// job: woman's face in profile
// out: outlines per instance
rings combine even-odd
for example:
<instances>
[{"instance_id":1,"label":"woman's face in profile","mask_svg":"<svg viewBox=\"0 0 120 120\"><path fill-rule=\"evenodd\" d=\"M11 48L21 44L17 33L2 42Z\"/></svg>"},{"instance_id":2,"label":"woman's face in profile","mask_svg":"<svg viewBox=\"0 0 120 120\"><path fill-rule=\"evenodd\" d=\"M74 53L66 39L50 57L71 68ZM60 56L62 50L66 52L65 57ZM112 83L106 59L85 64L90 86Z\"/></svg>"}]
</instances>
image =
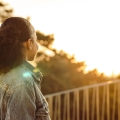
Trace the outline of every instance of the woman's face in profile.
<instances>
[{"instance_id":1,"label":"woman's face in profile","mask_svg":"<svg viewBox=\"0 0 120 120\"><path fill-rule=\"evenodd\" d=\"M27 57L28 61L30 61L34 60L35 57L38 50L38 45L37 40L36 31L34 30L31 41L30 40L31 44L30 47L32 48L28 50L30 51L29 52Z\"/></svg>"}]
</instances>

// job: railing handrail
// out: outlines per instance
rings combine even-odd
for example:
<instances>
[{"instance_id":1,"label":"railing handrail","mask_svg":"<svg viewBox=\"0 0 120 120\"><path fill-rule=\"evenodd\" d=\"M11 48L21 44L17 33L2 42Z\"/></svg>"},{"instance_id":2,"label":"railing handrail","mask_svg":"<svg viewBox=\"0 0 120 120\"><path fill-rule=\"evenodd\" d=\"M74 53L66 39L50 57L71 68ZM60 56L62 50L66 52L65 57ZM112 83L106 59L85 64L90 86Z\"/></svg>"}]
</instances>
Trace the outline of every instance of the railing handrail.
<instances>
[{"instance_id":1,"label":"railing handrail","mask_svg":"<svg viewBox=\"0 0 120 120\"><path fill-rule=\"evenodd\" d=\"M72 89L59 92L58 92L51 94L45 95L46 98L55 96L64 94L77 91L91 88L96 87L98 87L110 84L120 82L120 79L116 79L116 80L109 81L95 84L85 86L77 88Z\"/></svg>"}]
</instances>

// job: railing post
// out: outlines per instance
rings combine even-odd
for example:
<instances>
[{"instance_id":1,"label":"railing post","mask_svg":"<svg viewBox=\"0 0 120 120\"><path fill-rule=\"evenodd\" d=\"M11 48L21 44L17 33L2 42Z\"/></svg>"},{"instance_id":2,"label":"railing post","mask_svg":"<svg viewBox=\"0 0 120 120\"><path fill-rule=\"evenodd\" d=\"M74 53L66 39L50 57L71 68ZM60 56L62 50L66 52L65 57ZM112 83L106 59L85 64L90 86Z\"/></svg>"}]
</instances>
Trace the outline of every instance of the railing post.
<instances>
[{"instance_id":1,"label":"railing post","mask_svg":"<svg viewBox=\"0 0 120 120\"><path fill-rule=\"evenodd\" d=\"M110 120L110 110L109 97L109 83L107 86L107 120Z\"/></svg>"},{"instance_id":2,"label":"railing post","mask_svg":"<svg viewBox=\"0 0 120 120\"><path fill-rule=\"evenodd\" d=\"M94 120L94 116L95 110L94 112L95 106L95 88L94 86L93 90L92 103L92 111L91 120Z\"/></svg>"},{"instance_id":3,"label":"railing post","mask_svg":"<svg viewBox=\"0 0 120 120\"><path fill-rule=\"evenodd\" d=\"M70 120L70 97L69 94L71 93L67 93L67 120Z\"/></svg>"},{"instance_id":4,"label":"railing post","mask_svg":"<svg viewBox=\"0 0 120 120\"><path fill-rule=\"evenodd\" d=\"M81 119L79 118L80 112L79 108L80 110L79 106L80 108L79 103L79 91L76 91L76 98L77 96L76 100L77 112L77 120Z\"/></svg>"},{"instance_id":5,"label":"railing post","mask_svg":"<svg viewBox=\"0 0 120 120\"><path fill-rule=\"evenodd\" d=\"M99 87L96 87L96 108L97 116L97 120L99 120L100 117L99 112Z\"/></svg>"},{"instance_id":6,"label":"railing post","mask_svg":"<svg viewBox=\"0 0 120 120\"><path fill-rule=\"evenodd\" d=\"M116 88L117 86L115 82L114 86L114 90L113 101L113 107L112 112L113 110L112 115L112 120L115 120L115 109L116 97Z\"/></svg>"},{"instance_id":7,"label":"railing post","mask_svg":"<svg viewBox=\"0 0 120 120\"><path fill-rule=\"evenodd\" d=\"M54 115L53 120L56 120L58 111L56 110L58 109L57 104L58 104L57 101L57 96L55 96L55 102L54 111Z\"/></svg>"},{"instance_id":8,"label":"railing post","mask_svg":"<svg viewBox=\"0 0 120 120\"><path fill-rule=\"evenodd\" d=\"M82 120L85 120L85 90L83 90L83 103L82 116Z\"/></svg>"},{"instance_id":9,"label":"railing post","mask_svg":"<svg viewBox=\"0 0 120 120\"><path fill-rule=\"evenodd\" d=\"M72 120L75 120L75 108L77 107L76 102L76 92L74 92L73 95L73 111Z\"/></svg>"},{"instance_id":10,"label":"railing post","mask_svg":"<svg viewBox=\"0 0 120 120\"><path fill-rule=\"evenodd\" d=\"M63 116L63 120L66 120L66 102L67 104L66 99L66 94L64 94L64 103Z\"/></svg>"},{"instance_id":11,"label":"railing post","mask_svg":"<svg viewBox=\"0 0 120 120\"><path fill-rule=\"evenodd\" d=\"M61 120L61 98L59 94L58 97L58 120Z\"/></svg>"},{"instance_id":12,"label":"railing post","mask_svg":"<svg viewBox=\"0 0 120 120\"><path fill-rule=\"evenodd\" d=\"M118 120L120 120L120 83L118 83Z\"/></svg>"},{"instance_id":13,"label":"railing post","mask_svg":"<svg viewBox=\"0 0 120 120\"><path fill-rule=\"evenodd\" d=\"M86 111L87 115L86 113L87 117L87 120L89 120L89 93L87 88L86 91Z\"/></svg>"},{"instance_id":14,"label":"railing post","mask_svg":"<svg viewBox=\"0 0 120 120\"><path fill-rule=\"evenodd\" d=\"M106 86L104 86L103 89L103 94L102 107L102 111L101 120L104 120L104 116L105 106L105 98Z\"/></svg>"}]
</instances>

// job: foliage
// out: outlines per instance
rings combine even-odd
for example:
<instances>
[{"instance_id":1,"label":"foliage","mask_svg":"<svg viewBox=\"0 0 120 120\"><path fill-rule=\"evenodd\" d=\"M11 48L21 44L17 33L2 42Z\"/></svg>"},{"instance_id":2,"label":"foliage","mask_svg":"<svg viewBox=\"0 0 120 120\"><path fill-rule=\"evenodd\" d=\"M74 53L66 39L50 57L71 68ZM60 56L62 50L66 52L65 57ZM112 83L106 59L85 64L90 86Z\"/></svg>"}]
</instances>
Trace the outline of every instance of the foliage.
<instances>
[{"instance_id":1,"label":"foliage","mask_svg":"<svg viewBox=\"0 0 120 120\"><path fill-rule=\"evenodd\" d=\"M46 54L43 60L38 62L37 65L38 68L43 74L44 75L42 83L42 90L44 94L48 94L56 92L61 91L68 89L74 88L87 85L89 84L93 84L98 82L102 82L109 79L102 75L104 74L100 74L96 71L98 70L94 70L87 73L84 73L85 67L86 67L85 62L75 62L75 60L74 56L69 56L68 58L68 54L62 51L58 53L56 51L55 54L53 57L46 56Z\"/></svg>"},{"instance_id":2,"label":"foliage","mask_svg":"<svg viewBox=\"0 0 120 120\"><path fill-rule=\"evenodd\" d=\"M39 43L44 46L48 48L48 46L49 48L52 43L53 43L54 39L54 34L45 35L45 34L39 31L36 31L37 38Z\"/></svg>"},{"instance_id":3,"label":"foliage","mask_svg":"<svg viewBox=\"0 0 120 120\"><path fill-rule=\"evenodd\" d=\"M7 4L0 1L0 23L4 21L4 19L5 19L12 16L13 12L13 9Z\"/></svg>"}]
</instances>

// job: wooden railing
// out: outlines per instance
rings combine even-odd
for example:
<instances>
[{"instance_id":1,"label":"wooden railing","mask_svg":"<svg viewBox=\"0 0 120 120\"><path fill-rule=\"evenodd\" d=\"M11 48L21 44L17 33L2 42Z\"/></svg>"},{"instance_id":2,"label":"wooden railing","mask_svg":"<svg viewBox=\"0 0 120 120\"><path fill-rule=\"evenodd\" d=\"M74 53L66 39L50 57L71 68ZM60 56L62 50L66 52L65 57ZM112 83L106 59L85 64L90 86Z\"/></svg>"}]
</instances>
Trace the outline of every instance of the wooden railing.
<instances>
[{"instance_id":1,"label":"wooden railing","mask_svg":"<svg viewBox=\"0 0 120 120\"><path fill-rule=\"evenodd\" d=\"M51 120L120 120L120 80L114 80L112 81L105 82L103 83L95 84L78 88L65 91L52 94L48 95L45 95L46 98L48 102L50 111Z\"/></svg>"}]
</instances>

